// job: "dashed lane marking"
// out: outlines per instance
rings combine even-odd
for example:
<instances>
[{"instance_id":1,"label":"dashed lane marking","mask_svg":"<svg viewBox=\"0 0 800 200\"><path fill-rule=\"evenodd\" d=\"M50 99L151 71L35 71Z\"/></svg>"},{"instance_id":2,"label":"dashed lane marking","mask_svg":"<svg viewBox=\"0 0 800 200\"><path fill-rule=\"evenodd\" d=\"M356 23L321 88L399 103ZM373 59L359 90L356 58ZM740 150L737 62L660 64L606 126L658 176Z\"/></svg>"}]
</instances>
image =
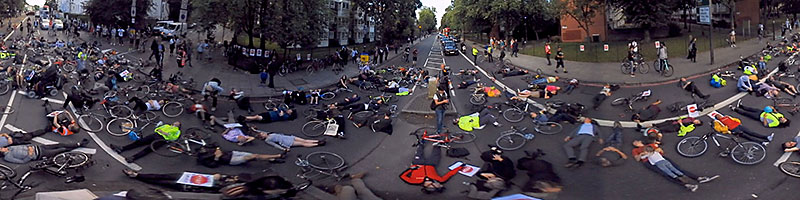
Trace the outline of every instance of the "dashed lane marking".
<instances>
[{"instance_id":1,"label":"dashed lane marking","mask_svg":"<svg viewBox=\"0 0 800 200\"><path fill-rule=\"evenodd\" d=\"M9 111L7 110L10 109L13 104L14 101L17 93L13 92L15 93L12 93L8 101L7 106L5 111ZM4 124L5 125L7 118L9 114L6 114L9 112L4 112L4 113L0 119L0 126L1 128Z\"/></svg>"},{"instance_id":2,"label":"dashed lane marking","mask_svg":"<svg viewBox=\"0 0 800 200\"><path fill-rule=\"evenodd\" d=\"M59 104L64 104L64 102L65 101L56 99L45 97L44 97L39 100L48 100L46 101L54 103ZM17 91L16 93L23 95L26 95L27 93L23 91Z\"/></svg>"}]
</instances>

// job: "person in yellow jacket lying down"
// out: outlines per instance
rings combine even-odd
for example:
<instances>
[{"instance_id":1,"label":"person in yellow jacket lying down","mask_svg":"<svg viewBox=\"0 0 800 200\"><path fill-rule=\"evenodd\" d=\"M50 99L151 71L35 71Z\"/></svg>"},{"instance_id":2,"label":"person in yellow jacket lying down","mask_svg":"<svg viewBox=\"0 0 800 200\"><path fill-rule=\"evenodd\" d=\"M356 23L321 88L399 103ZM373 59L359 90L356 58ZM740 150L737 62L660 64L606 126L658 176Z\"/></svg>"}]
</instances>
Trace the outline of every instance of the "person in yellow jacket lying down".
<instances>
[{"instance_id":1,"label":"person in yellow jacket lying down","mask_svg":"<svg viewBox=\"0 0 800 200\"><path fill-rule=\"evenodd\" d=\"M471 131L474 129L483 129L487 123L492 123L496 127L502 125L497 122L497 117L490 113L490 109L484 108L479 112L468 115L463 116L457 119L454 119L453 123L461 129L465 131Z\"/></svg>"}]
</instances>

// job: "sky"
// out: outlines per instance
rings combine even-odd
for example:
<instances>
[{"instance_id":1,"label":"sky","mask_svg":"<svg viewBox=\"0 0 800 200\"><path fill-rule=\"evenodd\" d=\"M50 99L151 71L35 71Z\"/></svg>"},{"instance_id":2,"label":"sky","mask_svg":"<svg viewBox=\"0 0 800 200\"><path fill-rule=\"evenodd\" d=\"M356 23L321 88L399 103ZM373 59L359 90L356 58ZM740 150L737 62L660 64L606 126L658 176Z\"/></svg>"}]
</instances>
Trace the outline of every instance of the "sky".
<instances>
[{"instance_id":1,"label":"sky","mask_svg":"<svg viewBox=\"0 0 800 200\"><path fill-rule=\"evenodd\" d=\"M436 11L436 18L437 26L440 26L441 20L442 17L445 12L445 9L451 4L451 0L421 0L423 6L428 7L434 7Z\"/></svg>"},{"instance_id":2,"label":"sky","mask_svg":"<svg viewBox=\"0 0 800 200\"><path fill-rule=\"evenodd\" d=\"M44 5L45 1L46 0L26 0L27 4L32 5L40 5L40 6Z\"/></svg>"}]
</instances>

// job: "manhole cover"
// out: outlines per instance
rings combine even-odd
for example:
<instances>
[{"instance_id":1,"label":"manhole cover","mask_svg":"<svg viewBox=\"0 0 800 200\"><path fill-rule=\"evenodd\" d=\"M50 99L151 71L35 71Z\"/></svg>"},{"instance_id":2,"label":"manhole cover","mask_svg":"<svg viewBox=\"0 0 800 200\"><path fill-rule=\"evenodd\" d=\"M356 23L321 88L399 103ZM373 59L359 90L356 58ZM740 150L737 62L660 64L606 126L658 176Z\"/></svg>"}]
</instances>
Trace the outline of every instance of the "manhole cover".
<instances>
[{"instance_id":1,"label":"manhole cover","mask_svg":"<svg viewBox=\"0 0 800 200\"><path fill-rule=\"evenodd\" d=\"M290 83L296 86L301 85L307 84L307 82L303 79L292 79L294 80L290 80Z\"/></svg>"}]
</instances>

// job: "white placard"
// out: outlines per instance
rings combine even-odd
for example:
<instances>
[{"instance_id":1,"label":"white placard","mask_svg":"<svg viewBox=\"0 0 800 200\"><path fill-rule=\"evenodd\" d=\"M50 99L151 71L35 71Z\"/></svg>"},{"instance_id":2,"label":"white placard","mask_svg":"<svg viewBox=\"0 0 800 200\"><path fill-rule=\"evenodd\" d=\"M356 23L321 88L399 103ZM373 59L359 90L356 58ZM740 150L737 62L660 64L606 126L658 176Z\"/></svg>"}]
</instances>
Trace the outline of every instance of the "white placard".
<instances>
[{"instance_id":1,"label":"white placard","mask_svg":"<svg viewBox=\"0 0 800 200\"><path fill-rule=\"evenodd\" d=\"M190 172L184 172L177 182L177 183L182 184L195 186L208 187L212 187L214 182L213 175L203 174L194 173Z\"/></svg>"}]
</instances>

